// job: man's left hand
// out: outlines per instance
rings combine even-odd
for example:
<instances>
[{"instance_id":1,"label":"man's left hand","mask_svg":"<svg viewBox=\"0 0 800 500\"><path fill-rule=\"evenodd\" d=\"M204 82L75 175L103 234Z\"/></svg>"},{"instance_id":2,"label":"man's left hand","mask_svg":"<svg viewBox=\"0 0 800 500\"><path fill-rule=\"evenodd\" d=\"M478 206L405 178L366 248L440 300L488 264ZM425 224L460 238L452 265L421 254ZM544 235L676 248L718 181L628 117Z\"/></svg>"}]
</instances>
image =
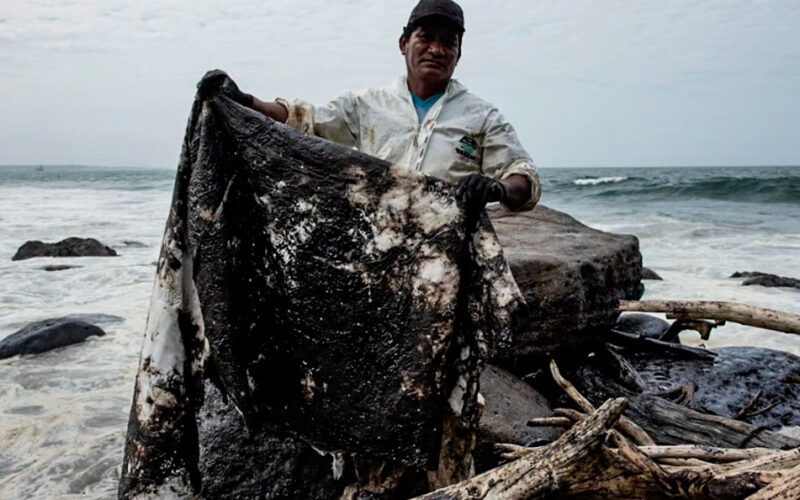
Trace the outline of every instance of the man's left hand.
<instances>
[{"instance_id":1,"label":"man's left hand","mask_svg":"<svg viewBox=\"0 0 800 500\"><path fill-rule=\"evenodd\" d=\"M501 182L480 174L470 174L460 181L456 192L456 196L463 199L468 212L476 213L485 207L488 202L504 201L506 197L506 188Z\"/></svg>"},{"instance_id":2,"label":"man's left hand","mask_svg":"<svg viewBox=\"0 0 800 500\"><path fill-rule=\"evenodd\" d=\"M239 104L248 107L253 107L253 96L241 91L233 80L223 70L215 69L207 72L197 84L198 93L203 97L211 96L214 92L220 91L226 96Z\"/></svg>"}]
</instances>

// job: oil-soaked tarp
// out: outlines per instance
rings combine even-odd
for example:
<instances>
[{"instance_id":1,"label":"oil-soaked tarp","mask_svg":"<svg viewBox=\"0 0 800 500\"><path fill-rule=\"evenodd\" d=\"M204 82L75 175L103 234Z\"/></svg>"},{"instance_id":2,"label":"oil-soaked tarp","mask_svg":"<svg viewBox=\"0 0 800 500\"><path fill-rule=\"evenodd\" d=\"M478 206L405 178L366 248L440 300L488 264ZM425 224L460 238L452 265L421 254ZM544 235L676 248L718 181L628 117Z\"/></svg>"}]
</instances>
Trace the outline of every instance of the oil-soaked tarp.
<instances>
[{"instance_id":1,"label":"oil-soaked tarp","mask_svg":"<svg viewBox=\"0 0 800 500\"><path fill-rule=\"evenodd\" d=\"M489 350L499 350L510 343L513 321L525 306L485 212L474 232L469 231L453 185L290 129L218 95L195 101L188 125L157 270L130 417L120 492L121 496L187 494L199 491L196 411L203 399L203 379L210 378L237 407L250 430L264 426L298 436L320 449L383 459L413 467L436 469L445 412L459 415L465 427L477 424L477 384L481 361Z\"/></svg>"}]
</instances>

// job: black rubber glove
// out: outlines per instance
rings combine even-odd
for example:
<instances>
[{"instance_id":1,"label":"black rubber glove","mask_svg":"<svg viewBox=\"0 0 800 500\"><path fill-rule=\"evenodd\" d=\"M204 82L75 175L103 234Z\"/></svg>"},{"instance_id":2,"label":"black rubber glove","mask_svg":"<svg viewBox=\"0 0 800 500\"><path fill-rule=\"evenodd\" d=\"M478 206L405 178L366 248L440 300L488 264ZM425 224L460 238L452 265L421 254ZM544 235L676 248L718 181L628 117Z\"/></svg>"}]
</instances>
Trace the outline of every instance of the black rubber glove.
<instances>
[{"instance_id":1,"label":"black rubber glove","mask_svg":"<svg viewBox=\"0 0 800 500\"><path fill-rule=\"evenodd\" d=\"M498 181L480 174L470 174L460 181L456 192L456 196L463 199L466 209L468 213L475 214L485 207L488 202L503 201L506 196L506 189L504 185Z\"/></svg>"},{"instance_id":2,"label":"black rubber glove","mask_svg":"<svg viewBox=\"0 0 800 500\"><path fill-rule=\"evenodd\" d=\"M197 84L198 93L203 97L207 97L220 90L223 94L239 104L248 107L252 107L253 99L253 95L242 92L231 78L222 70L216 69L207 72Z\"/></svg>"}]
</instances>

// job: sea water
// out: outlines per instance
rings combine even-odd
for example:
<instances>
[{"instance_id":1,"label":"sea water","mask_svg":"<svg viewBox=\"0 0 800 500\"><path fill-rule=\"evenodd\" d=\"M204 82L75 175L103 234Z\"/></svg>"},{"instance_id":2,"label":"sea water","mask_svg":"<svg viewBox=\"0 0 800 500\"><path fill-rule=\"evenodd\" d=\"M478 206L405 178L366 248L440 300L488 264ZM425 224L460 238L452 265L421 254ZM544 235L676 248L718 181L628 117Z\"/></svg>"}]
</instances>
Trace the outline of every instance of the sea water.
<instances>
[{"instance_id":1,"label":"sea water","mask_svg":"<svg viewBox=\"0 0 800 500\"><path fill-rule=\"evenodd\" d=\"M162 233L169 209L174 170L67 167L0 167L0 340L32 321L77 313L118 315L125 320L104 326L108 334L77 345L37 355L0 360L0 498L113 498L116 492L135 374ZM741 285L741 280L728 277L735 271L758 271L800 278L800 167L730 168L644 168L542 169L543 203L601 230L638 236L645 265L663 277L663 281L647 281L644 299L720 300L732 301L800 314L800 290ZM70 236L93 237L118 250L119 258L40 258L11 262L14 252L27 240L57 241ZM730 323L712 332L708 346L753 345L800 353L800 337ZM54 263L81 266L51 273L40 268ZM687 343L701 343L694 332L684 332L681 338Z\"/></svg>"}]
</instances>

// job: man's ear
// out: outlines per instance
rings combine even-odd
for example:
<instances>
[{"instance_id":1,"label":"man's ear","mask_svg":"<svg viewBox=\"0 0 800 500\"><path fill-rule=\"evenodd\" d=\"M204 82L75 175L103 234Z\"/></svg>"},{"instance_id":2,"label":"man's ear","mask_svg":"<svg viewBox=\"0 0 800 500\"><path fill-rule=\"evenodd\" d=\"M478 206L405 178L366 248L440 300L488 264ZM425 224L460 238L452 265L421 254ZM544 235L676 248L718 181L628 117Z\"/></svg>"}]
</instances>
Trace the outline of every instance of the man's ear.
<instances>
[{"instance_id":1,"label":"man's ear","mask_svg":"<svg viewBox=\"0 0 800 500\"><path fill-rule=\"evenodd\" d=\"M407 45L408 41L408 37L404 34L399 37L399 38L398 42L401 54L405 55Z\"/></svg>"}]
</instances>

